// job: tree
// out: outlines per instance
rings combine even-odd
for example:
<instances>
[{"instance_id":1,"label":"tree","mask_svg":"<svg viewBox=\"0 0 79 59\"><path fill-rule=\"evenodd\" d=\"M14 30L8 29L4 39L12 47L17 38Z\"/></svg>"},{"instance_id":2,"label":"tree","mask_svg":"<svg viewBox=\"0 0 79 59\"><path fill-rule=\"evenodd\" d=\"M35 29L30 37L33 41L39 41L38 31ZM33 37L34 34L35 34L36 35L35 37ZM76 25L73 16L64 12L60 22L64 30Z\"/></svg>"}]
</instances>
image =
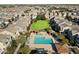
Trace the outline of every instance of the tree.
<instances>
[{"instance_id":1,"label":"tree","mask_svg":"<svg viewBox=\"0 0 79 59\"><path fill-rule=\"evenodd\" d=\"M76 44L79 44L79 35L77 34L73 36L74 40L76 43ZM79 46L79 45L78 45L78 46Z\"/></svg>"},{"instance_id":2,"label":"tree","mask_svg":"<svg viewBox=\"0 0 79 59\"><path fill-rule=\"evenodd\" d=\"M22 14L21 16L24 17L26 15Z\"/></svg>"},{"instance_id":3,"label":"tree","mask_svg":"<svg viewBox=\"0 0 79 59\"><path fill-rule=\"evenodd\" d=\"M72 31L71 31L68 29L64 30L64 31L63 35L67 38L69 42L72 46L76 46L76 42L73 37L72 35Z\"/></svg>"},{"instance_id":4,"label":"tree","mask_svg":"<svg viewBox=\"0 0 79 59\"><path fill-rule=\"evenodd\" d=\"M14 21L14 17L12 17L11 20Z\"/></svg>"},{"instance_id":5,"label":"tree","mask_svg":"<svg viewBox=\"0 0 79 59\"><path fill-rule=\"evenodd\" d=\"M55 17L51 18L49 22L50 26L54 26L55 23L56 25L56 20L55 22L54 18Z\"/></svg>"},{"instance_id":6,"label":"tree","mask_svg":"<svg viewBox=\"0 0 79 59\"><path fill-rule=\"evenodd\" d=\"M17 45L16 40L12 40L11 46L13 46L17 47Z\"/></svg>"},{"instance_id":7,"label":"tree","mask_svg":"<svg viewBox=\"0 0 79 59\"><path fill-rule=\"evenodd\" d=\"M55 24L52 28L54 31L59 32L60 30L60 26L57 25L59 24Z\"/></svg>"},{"instance_id":8,"label":"tree","mask_svg":"<svg viewBox=\"0 0 79 59\"><path fill-rule=\"evenodd\" d=\"M4 53L9 54L13 54L17 46L16 40L12 40L11 44L12 45L7 47L7 51Z\"/></svg>"},{"instance_id":9,"label":"tree","mask_svg":"<svg viewBox=\"0 0 79 59\"><path fill-rule=\"evenodd\" d=\"M20 35L16 40L17 44L21 43L22 45L25 41L26 43L26 36L24 35Z\"/></svg>"},{"instance_id":10,"label":"tree","mask_svg":"<svg viewBox=\"0 0 79 59\"><path fill-rule=\"evenodd\" d=\"M64 35L60 34L60 38L63 42L64 43L69 44L69 42L65 37Z\"/></svg>"},{"instance_id":11,"label":"tree","mask_svg":"<svg viewBox=\"0 0 79 59\"><path fill-rule=\"evenodd\" d=\"M50 19L49 23L52 29L53 30L57 32L61 31L60 30L60 27L53 18L51 19Z\"/></svg>"},{"instance_id":12,"label":"tree","mask_svg":"<svg viewBox=\"0 0 79 59\"><path fill-rule=\"evenodd\" d=\"M10 18L8 21L10 24L12 22Z\"/></svg>"},{"instance_id":13,"label":"tree","mask_svg":"<svg viewBox=\"0 0 79 59\"><path fill-rule=\"evenodd\" d=\"M36 20L46 20L46 18L44 14L40 15L37 15Z\"/></svg>"},{"instance_id":14,"label":"tree","mask_svg":"<svg viewBox=\"0 0 79 59\"><path fill-rule=\"evenodd\" d=\"M20 47L20 48L17 53L18 53L21 54L19 53L24 54L28 54L32 51L31 50L29 46L23 46L25 47Z\"/></svg>"},{"instance_id":15,"label":"tree","mask_svg":"<svg viewBox=\"0 0 79 59\"><path fill-rule=\"evenodd\" d=\"M67 15L66 14L65 19L67 19L68 21L72 21L72 17Z\"/></svg>"},{"instance_id":16,"label":"tree","mask_svg":"<svg viewBox=\"0 0 79 59\"><path fill-rule=\"evenodd\" d=\"M6 23L4 21L0 26L3 30L5 28L9 25L4 24Z\"/></svg>"}]
</instances>

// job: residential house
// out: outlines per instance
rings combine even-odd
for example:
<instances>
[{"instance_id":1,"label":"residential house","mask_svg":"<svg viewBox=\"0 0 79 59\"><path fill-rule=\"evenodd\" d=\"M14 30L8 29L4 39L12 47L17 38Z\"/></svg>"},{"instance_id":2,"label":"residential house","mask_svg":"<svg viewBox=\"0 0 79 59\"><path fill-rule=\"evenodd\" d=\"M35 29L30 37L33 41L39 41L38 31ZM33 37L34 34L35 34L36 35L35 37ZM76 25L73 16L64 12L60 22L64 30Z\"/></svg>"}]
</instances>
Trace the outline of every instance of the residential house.
<instances>
[{"instance_id":1,"label":"residential house","mask_svg":"<svg viewBox=\"0 0 79 59\"><path fill-rule=\"evenodd\" d=\"M0 28L4 28L8 26L9 23L7 19L1 18L0 19Z\"/></svg>"},{"instance_id":2,"label":"residential house","mask_svg":"<svg viewBox=\"0 0 79 59\"><path fill-rule=\"evenodd\" d=\"M10 46L12 39L14 39L12 36L4 34L0 34L0 53L5 53L7 47Z\"/></svg>"}]
</instances>

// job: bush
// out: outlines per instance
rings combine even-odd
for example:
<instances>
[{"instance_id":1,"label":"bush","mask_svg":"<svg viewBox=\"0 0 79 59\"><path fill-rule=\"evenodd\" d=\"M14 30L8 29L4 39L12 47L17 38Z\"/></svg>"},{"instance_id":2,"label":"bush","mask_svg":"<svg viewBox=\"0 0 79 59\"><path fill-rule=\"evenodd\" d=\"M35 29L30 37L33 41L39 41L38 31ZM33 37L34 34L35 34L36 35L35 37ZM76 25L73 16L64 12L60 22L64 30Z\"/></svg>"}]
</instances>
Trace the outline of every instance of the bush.
<instances>
[{"instance_id":1,"label":"bush","mask_svg":"<svg viewBox=\"0 0 79 59\"><path fill-rule=\"evenodd\" d=\"M21 47L18 52L18 53L25 54L29 54L31 50L28 46L23 46L25 47Z\"/></svg>"},{"instance_id":2,"label":"bush","mask_svg":"<svg viewBox=\"0 0 79 59\"><path fill-rule=\"evenodd\" d=\"M11 47L7 47L7 52L4 54L13 54L16 48L17 47L12 46Z\"/></svg>"}]
</instances>

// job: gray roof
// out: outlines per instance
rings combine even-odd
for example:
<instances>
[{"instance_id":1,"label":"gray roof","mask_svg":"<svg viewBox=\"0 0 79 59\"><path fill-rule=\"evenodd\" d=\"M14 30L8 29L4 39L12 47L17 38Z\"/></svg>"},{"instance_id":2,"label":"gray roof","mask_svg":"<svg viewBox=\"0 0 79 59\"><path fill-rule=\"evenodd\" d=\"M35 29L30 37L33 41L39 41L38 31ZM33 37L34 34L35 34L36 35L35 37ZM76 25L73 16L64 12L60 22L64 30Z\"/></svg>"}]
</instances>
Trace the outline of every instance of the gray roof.
<instances>
[{"instance_id":1,"label":"gray roof","mask_svg":"<svg viewBox=\"0 0 79 59\"><path fill-rule=\"evenodd\" d=\"M1 18L0 17L0 22L4 22L6 20Z\"/></svg>"},{"instance_id":2,"label":"gray roof","mask_svg":"<svg viewBox=\"0 0 79 59\"><path fill-rule=\"evenodd\" d=\"M8 20L4 18L0 18L0 22L4 22Z\"/></svg>"},{"instance_id":3,"label":"gray roof","mask_svg":"<svg viewBox=\"0 0 79 59\"><path fill-rule=\"evenodd\" d=\"M75 35L75 33L79 33L79 26L75 25L74 25L70 28L72 28L72 31Z\"/></svg>"},{"instance_id":4,"label":"gray roof","mask_svg":"<svg viewBox=\"0 0 79 59\"><path fill-rule=\"evenodd\" d=\"M64 22L66 20L57 20L59 19L55 20L58 24L60 24Z\"/></svg>"},{"instance_id":5,"label":"gray roof","mask_svg":"<svg viewBox=\"0 0 79 59\"><path fill-rule=\"evenodd\" d=\"M0 18L0 25L1 25L6 22L8 22L8 19L2 18Z\"/></svg>"}]
</instances>

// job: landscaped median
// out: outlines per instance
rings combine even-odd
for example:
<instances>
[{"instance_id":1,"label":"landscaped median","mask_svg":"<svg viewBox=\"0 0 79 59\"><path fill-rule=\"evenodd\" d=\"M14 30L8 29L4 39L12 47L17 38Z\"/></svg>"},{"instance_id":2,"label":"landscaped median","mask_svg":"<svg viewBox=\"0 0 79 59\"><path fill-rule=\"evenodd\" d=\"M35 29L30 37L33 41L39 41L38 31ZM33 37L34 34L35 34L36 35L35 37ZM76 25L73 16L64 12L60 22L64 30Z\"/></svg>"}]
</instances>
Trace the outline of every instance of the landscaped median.
<instances>
[{"instance_id":1,"label":"landscaped median","mask_svg":"<svg viewBox=\"0 0 79 59\"><path fill-rule=\"evenodd\" d=\"M48 20L39 20L37 21L33 23L32 22L31 29L35 31L47 29L50 29L49 22Z\"/></svg>"}]
</instances>

